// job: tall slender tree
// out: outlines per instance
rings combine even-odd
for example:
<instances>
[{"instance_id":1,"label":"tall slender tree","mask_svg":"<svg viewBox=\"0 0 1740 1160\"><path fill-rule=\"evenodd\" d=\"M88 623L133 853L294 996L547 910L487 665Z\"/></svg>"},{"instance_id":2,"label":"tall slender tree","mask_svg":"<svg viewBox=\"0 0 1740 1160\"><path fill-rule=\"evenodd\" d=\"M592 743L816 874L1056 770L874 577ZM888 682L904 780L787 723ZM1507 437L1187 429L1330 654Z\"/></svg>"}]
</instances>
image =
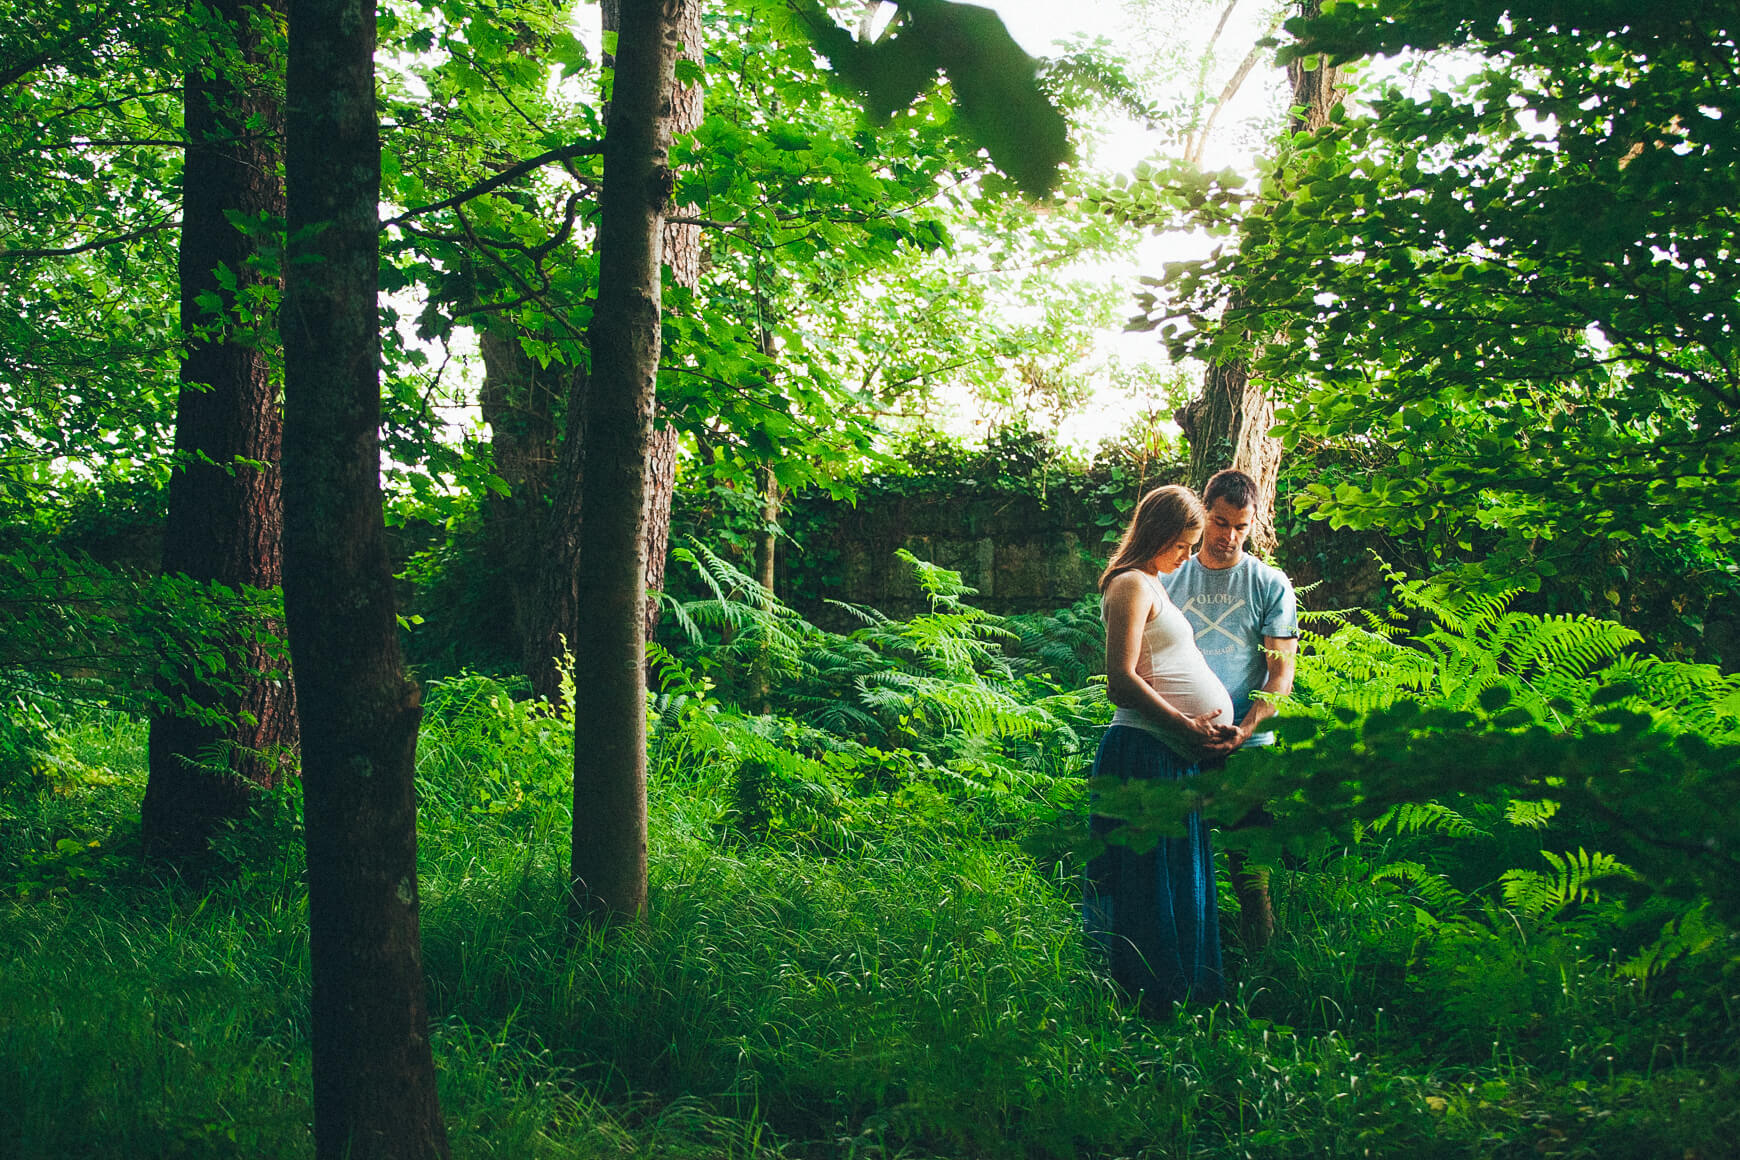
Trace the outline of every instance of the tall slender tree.
<instances>
[{"instance_id":1,"label":"tall slender tree","mask_svg":"<svg viewBox=\"0 0 1740 1160\"><path fill-rule=\"evenodd\" d=\"M529 586L537 595L527 600L523 657L536 694L551 701L560 698L560 674L556 666L564 641L574 644L580 615L578 587L580 521L583 517L586 428L586 400L591 383L583 372L568 371L567 417L542 544L541 568ZM673 425L655 425L648 450L645 495L646 571L645 632L650 636L657 621L659 604L652 594L663 587L677 459L678 431ZM691 291L698 287L701 264L701 229L692 222L663 221L659 256L675 285ZM699 82L677 83L674 74L665 115L669 135L692 132L701 124L705 98ZM703 33L700 0L693 0L676 6L673 25L681 57L699 66L702 56ZM601 5L602 28L622 39L623 0L605 0ZM606 57L606 67L616 68L614 58Z\"/></svg>"},{"instance_id":2,"label":"tall slender tree","mask_svg":"<svg viewBox=\"0 0 1740 1160\"><path fill-rule=\"evenodd\" d=\"M576 577L576 751L570 913L582 921L640 915L646 907L645 630L650 478L655 476L653 419L661 337L661 263L666 213L676 181L668 158L677 99L673 91L678 57L699 40L696 0L621 0L612 104L607 117L599 240L599 292L590 332L591 374L580 421L584 435ZM1035 84L1033 64L1010 39L995 14L974 5L913 3L914 24L906 37L870 56L816 4L804 3L800 15L820 49L876 93L866 103L887 113L910 102L940 67L949 72L973 136L1035 193L1051 187L1066 150L1063 121ZM906 53L914 45L922 55L917 66Z\"/></svg>"},{"instance_id":3,"label":"tall slender tree","mask_svg":"<svg viewBox=\"0 0 1740 1160\"><path fill-rule=\"evenodd\" d=\"M214 0L195 7L195 22L212 50L190 68L185 81L185 151L179 267L181 327L185 343L177 408L175 451L163 545L163 571L230 587L277 588L281 581L281 421L273 363L261 340L280 284L271 252L284 211L280 40L288 0ZM266 626L240 626L223 661L222 688L185 673L167 704L193 700L201 712L161 710L151 720L143 826L147 848L171 855L203 849L217 820L244 812L256 787L275 785L292 766L289 751L297 741L293 687L287 676L270 676L276 662L253 628Z\"/></svg>"},{"instance_id":4,"label":"tall slender tree","mask_svg":"<svg viewBox=\"0 0 1740 1160\"><path fill-rule=\"evenodd\" d=\"M298 672L311 929L313 1075L316 1151L319 1158L446 1158L448 1149L436 1091L420 952L413 767L421 709L419 689L406 676L399 651L392 571L386 547L380 486L378 277L380 155L374 74L375 11L365 0L298 0L291 19L287 87L287 269L282 321L286 374L284 442L285 600L292 655Z\"/></svg>"},{"instance_id":5,"label":"tall slender tree","mask_svg":"<svg viewBox=\"0 0 1740 1160\"><path fill-rule=\"evenodd\" d=\"M1250 534L1251 546L1259 555L1272 555L1278 545L1275 510L1283 443L1269 433L1276 419L1276 398L1265 382L1253 375L1243 355L1212 360L1205 371L1201 394L1179 411L1177 417L1189 443L1188 481L1200 491L1215 472L1228 468L1244 472L1256 482L1259 492ZM1284 153L1298 135L1312 133L1329 123L1329 114L1342 95L1336 84L1336 69L1322 56L1311 69L1300 59L1287 66L1293 96ZM1267 941L1272 928L1267 869L1249 864L1242 848L1228 850L1229 877L1246 919L1245 942L1253 949ZM1300 14L1307 19L1320 14L1321 0L1299 0Z\"/></svg>"},{"instance_id":6,"label":"tall slender tree","mask_svg":"<svg viewBox=\"0 0 1740 1160\"><path fill-rule=\"evenodd\" d=\"M591 330L591 377L584 403L583 518L577 539L576 746L570 913L583 920L640 915L646 906L645 653L648 464L654 441L652 422L661 340L661 263L665 211L674 185L669 163L672 91L680 34L693 0L621 0L613 95L607 119L599 239L599 295Z\"/></svg>"}]
</instances>

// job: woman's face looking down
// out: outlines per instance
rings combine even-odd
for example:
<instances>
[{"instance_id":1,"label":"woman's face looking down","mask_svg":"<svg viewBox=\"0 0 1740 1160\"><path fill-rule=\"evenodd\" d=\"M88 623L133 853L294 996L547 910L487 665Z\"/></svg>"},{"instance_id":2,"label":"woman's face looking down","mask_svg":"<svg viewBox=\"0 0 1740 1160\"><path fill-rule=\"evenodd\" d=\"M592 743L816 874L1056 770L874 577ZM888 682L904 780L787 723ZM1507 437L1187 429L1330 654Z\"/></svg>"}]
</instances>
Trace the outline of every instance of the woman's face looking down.
<instances>
[{"instance_id":1,"label":"woman's face looking down","mask_svg":"<svg viewBox=\"0 0 1740 1160\"><path fill-rule=\"evenodd\" d=\"M1188 528L1176 539L1157 554L1153 562L1159 573L1170 574L1183 564L1188 558L1201 533L1200 528Z\"/></svg>"}]
</instances>

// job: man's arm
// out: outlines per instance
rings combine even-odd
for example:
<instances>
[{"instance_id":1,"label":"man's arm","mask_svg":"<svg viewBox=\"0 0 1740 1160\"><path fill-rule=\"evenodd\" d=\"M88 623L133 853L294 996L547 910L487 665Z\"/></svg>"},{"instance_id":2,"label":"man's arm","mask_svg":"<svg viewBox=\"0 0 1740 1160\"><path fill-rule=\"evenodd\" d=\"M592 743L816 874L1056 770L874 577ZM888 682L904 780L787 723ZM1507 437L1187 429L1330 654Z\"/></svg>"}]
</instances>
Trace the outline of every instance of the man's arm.
<instances>
[{"instance_id":1,"label":"man's arm","mask_svg":"<svg viewBox=\"0 0 1740 1160\"><path fill-rule=\"evenodd\" d=\"M1264 684L1256 691L1279 697L1290 693L1293 688L1298 637L1279 637L1263 636L1263 644L1267 666L1267 675ZM1256 732L1261 724L1276 713L1276 708L1270 701L1252 696L1249 707L1238 727L1239 736L1236 744L1242 744Z\"/></svg>"}]
</instances>

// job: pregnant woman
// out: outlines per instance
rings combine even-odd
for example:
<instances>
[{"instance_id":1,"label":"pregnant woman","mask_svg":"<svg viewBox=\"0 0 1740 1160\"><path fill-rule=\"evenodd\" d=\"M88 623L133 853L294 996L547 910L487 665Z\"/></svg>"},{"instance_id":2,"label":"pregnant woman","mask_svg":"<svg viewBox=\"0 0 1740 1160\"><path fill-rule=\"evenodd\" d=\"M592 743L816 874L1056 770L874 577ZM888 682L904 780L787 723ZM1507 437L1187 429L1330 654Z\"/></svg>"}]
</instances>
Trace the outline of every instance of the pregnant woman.
<instances>
[{"instance_id":1,"label":"pregnant woman","mask_svg":"<svg viewBox=\"0 0 1740 1160\"><path fill-rule=\"evenodd\" d=\"M1125 779L1177 779L1196 773L1201 760L1227 753L1238 741L1229 694L1202 657L1186 618L1169 600L1158 575L1172 572L1186 561L1206 522L1202 503L1188 488L1168 485L1145 494L1100 581L1106 636L1108 695L1117 709L1096 757L1094 776ZM1162 838L1143 854L1115 844L1090 862L1083 910L1087 931L1107 952L1114 979L1151 1014L1165 1014L1176 1001L1217 999L1221 989L1221 966L1213 860L1207 824L1193 812L1182 838ZM1120 823L1097 814L1091 821L1095 836L1105 836Z\"/></svg>"}]
</instances>

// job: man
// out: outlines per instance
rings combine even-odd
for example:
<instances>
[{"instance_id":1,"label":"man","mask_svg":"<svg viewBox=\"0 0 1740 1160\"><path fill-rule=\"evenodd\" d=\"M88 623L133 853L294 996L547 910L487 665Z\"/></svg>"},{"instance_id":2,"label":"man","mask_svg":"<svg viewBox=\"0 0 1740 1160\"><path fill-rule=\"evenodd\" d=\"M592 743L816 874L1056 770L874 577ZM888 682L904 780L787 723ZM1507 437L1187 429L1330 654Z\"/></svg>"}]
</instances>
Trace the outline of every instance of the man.
<instances>
[{"instance_id":1,"label":"man","mask_svg":"<svg viewBox=\"0 0 1740 1160\"><path fill-rule=\"evenodd\" d=\"M1299 632L1296 595L1286 574L1246 553L1243 548L1256 516L1259 499L1255 482L1245 473L1228 469L1210 477L1202 495L1208 518L1198 552L1172 573L1161 577L1169 596L1192 623L1198 647L1231 696L1238 735L1224 745L1225 752L1274 744L1274 734L1261 726L1276 712L1270 701L1251 697L1254 691L1281 696L1292 690ZM1248 951L1266 945L1275 928L1266 869L1247 867L1243 850L1228 850L1228 863L1241 911L1241 935Z\"/></svg>"}]
</instances>

